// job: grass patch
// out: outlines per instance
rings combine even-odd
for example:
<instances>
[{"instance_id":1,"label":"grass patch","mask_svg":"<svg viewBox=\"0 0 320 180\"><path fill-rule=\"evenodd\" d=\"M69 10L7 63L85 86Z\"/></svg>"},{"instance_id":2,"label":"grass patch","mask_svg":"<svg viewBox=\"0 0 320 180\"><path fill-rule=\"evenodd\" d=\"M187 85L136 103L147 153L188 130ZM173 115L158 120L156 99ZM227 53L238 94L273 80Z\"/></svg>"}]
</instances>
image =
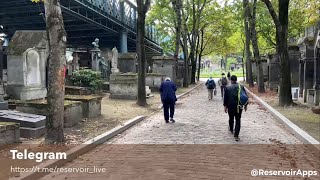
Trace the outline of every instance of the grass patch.
<instances>
[{"instance_id":1,"label":"grass patch","mask_svg":"<svg viewBox=\"0 0 320 180\"><path fill-rule=\"evenodd\" d=\"M220 78L222 73L225 73L227 75L228 72L226 72L219 70L215 71L211 71L211 72L207 70L203 70L202 72L201 70L200 77L201 78L207 78L211 77L216 78ZM237 70L235 71L230 71L231 76L232 75L236 75L238 77L243 77L243 71L241 70Z\"/></svg>"}]
</instances>

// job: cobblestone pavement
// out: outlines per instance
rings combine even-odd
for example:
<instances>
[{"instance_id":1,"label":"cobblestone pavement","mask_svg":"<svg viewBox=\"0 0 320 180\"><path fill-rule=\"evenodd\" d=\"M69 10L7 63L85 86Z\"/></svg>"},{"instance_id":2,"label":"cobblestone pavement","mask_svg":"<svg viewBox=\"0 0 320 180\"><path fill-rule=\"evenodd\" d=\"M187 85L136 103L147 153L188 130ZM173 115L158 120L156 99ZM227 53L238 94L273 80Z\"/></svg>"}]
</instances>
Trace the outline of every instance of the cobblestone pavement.
<instances>
[{"instance_id":1,"label":"cobblestone pavement","mask_svg":"<svg viewBox=\"0 0 320 180\"><path fill-rule=\"evenodd\" d=\"M120 135L108 143L123 144L236 144L260 144L271 143L269 139L275 139L283 143L290 144L302 143L297 138L284 129L280 123L267 112L254 103L253 99L249 100L253 102L248 107L248 111L242 113L242 118L240 136L240 142L235 142L234 138L228 131L228 114L224 113L220 91L210 102L207 98L207 93L205 85L187 98L177 102L177 109L175 115L176 123L165 124L162 112L156 114L142 123Z\"/></svg>"},{"instance_id":2,"label":"cobblestone pavement","mask_svg":"<svg viewBox=\"0 0 320 180\"><path fill-rule=\"evenodd\" d=\"M205 86L199 88L183 99L178 101L175 117L176 123L165 124L162 112L157 113L113 139L66 165L66 168L96 167L105 168L106 173L52 173L43 178L44 179L120 179L216 179L292 179L296 177L303 180L302 176L274 176L252 177L250 173L252 169L281 170L295 171L299 169L304 170L317 170L320 174L320 157L318 152L313 152L293 135L287 131L271 115L252 100L247 112L243 112L240 136L241 140L237 143L228 131L228 115L223 112L222 99L219 92L212 101L208 100ZM317 179L318 177L308 177L308 179Z\"/></svg>"}]
</instances>

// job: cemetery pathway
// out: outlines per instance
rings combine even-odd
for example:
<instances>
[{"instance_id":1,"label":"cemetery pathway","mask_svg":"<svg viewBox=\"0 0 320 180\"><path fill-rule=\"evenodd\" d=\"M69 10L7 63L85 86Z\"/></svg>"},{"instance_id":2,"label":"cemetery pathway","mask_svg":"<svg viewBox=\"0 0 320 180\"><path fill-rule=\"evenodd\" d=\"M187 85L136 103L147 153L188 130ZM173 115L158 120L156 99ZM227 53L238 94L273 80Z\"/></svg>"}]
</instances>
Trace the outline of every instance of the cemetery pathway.
<instances>
[{"instance_id":1,"label":"cemetery pathway","mask_svg":"<svg viewBox=\"0 0 320 180\"><path fill-rule=\"evenodd\" d=\"M176 123L166 124L163 119L162 111L145 120L118 136L68 164L63 168L77 168L90 167L90 173L51 173L41 179L84 179L183 179L251 179L251 169L280 170L316 170L320 173L319 154L310 151L293 135L284 129L282 125L265 110L257 105L252 99L247 112L243 112L240 136L241 140L237 143L228 131L228 115L223 111L222 100L219 91L212 101L208 101L206 87L202 86L186 97L177 102L175 118ZM276 179L291 178L296 176L271 176ZM107 172L94 172L95 168L102 168ZM303 176L297 176L300 180ZM260 176L265 178L270 176Z\"/></svg>"}]
</instances>

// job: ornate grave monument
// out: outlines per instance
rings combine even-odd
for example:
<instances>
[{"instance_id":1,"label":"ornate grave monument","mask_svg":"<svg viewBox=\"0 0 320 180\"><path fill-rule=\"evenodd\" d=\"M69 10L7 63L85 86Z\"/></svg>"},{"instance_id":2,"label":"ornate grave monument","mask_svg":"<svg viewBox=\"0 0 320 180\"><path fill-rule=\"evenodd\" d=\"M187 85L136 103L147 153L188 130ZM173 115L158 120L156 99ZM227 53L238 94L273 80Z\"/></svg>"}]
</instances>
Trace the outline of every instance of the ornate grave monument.
<instances>
[{"instance_id":1,"label":"ornate grave monument","mask_svg":"<svg viewBox=\"0 0 320 180\"><path fill-rule=\"evenodd\" d=\"M6 51L7 56L8 54L7 71L8 75L7 86L6 90L8 95L15 99L22 100L28 100L45 98L47 93L45 85L46 83L45 74L47 55L47 48L46 31L16 31Z\"/></svg>"},{"instance_id":2,"label":"ornate grave monument","mask_svg":"<svg viewBox=\"0 0 320 180\"><path fill-rule=\"evenodd\" d=\"M110 77L110 98L121 99L136 99L137 95L137 92L138 78L136 73L123 73L119 72L118 65L118 52L116 48L112 48L112 66L111 71L112 73Z\"/></svg>"}]
</instances>

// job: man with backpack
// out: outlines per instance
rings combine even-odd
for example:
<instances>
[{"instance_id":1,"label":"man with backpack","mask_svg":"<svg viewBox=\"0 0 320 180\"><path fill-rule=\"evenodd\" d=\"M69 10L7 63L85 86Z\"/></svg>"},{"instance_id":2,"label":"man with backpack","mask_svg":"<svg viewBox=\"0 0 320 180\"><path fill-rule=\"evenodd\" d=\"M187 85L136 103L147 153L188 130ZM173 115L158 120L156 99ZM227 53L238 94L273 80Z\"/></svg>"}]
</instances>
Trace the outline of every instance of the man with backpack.
<instances>
[{"instance_id":1,"label":"man with backpack","mask_svg":"<svg viewBox=\"0 0 320 180\"><path fill-rule=\"evenodd\" d=\"M214 79L211 77L210 77L205 84L207 86L208 92L208 99L211 100L212 100L213 96L213 92L216 87L216 85Z\"/></svg>"},{"instance_id":2,"label":"man with backpack","mask_svg":"<svg viewBox=\"0 0 320 180\"><path fill-rule=\"evenodd\" d=\"M225 73L220 74L223 76L219 79L218 83L221 89L221 96L223 99L224 95L225 89L228 84L228 81L226 77L225 78Z\"/></svg>"},{"instance_id":3,"label":"man with backpack","mask_svg":"<svg viewBox=\"0 0 320 180\"><path fill-rule=\"evenodd\" d=\"M223 103L225 112L229 114L229 130L232 134L234 133L235 140L238 141L240 140L239 136L241 124L241 116L243 108L246 112L247 109L248 101L248 96L243 86L237 83L237 77L233 74L230 79L231 79L231 85L227 86L225 90L224 102ZM234 117L235 119L235 129L234 126Z\"/></svg>"}]
</instances>

